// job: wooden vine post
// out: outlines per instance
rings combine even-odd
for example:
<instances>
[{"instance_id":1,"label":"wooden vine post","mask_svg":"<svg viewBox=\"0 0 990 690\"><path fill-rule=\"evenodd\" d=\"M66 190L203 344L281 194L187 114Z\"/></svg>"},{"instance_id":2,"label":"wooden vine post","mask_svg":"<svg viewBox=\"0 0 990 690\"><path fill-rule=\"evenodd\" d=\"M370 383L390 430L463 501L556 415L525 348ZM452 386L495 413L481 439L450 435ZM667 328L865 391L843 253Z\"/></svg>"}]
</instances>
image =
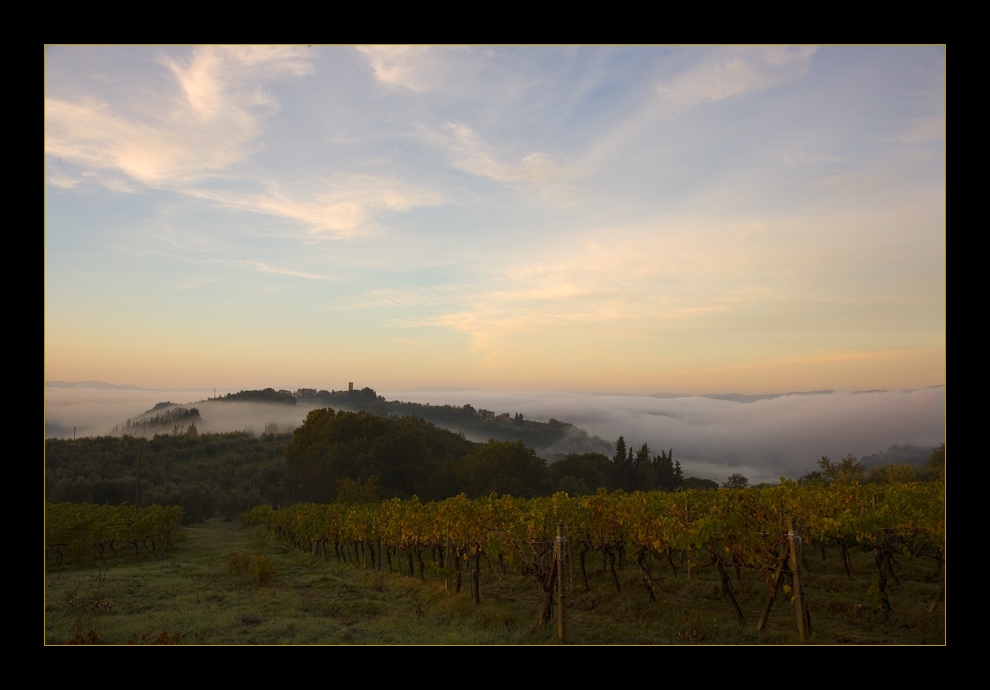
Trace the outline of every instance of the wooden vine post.
<instances>
[{"instance_id":1,"label":"wooden vine post","mask_svg":"<svg viewBox=\"0 0 990 690\"><path fill-rule=\"evenodd\" d=\"M768 619L784 576L789 556L789 545L785 544L779 557L770 591L770 595L762 613L757 628L757 632L762 631Z\"/></svg>"},{"instance_id":2,"label":"wooden vine post","mask_svg":"<svg viewBox=\"0 0 990 690\"><path fill-rule=\"evenodd\" d=\"M565 638L564 605L564 580L562 567L564 555L564 544L563 525L558 522L557 529L557 534L555 546L555 556L557 563L557 601L558 617L557 634L558 642L563 642Z\"/></svg>"},{"instance_id":3,"label":"wooden vine post","mask_svg":"<svg viewBox=\"0 0 990 690\"><path fill-rule=\"evenodd\" d=\"M792 579L798 630L802 642L807 641L808 631L808 618L799 573L798 550L798 536L795 531L793 518L789 519L788 543L789 561Z\"/></svg>"},{"instance_id":4,"label":"wooden vine post","mask_svg":"<svg viewBox=\"0 0 990 690\"><path fill-rule=\"evenodd\" d=\"M571 554L572 541L568 533L565 537L565 556L568 567L568 586L572 588L574 587L574 566Z\"/></svg>"},{"instance_id":5,"label":"wooden vine post","mask_svg":"<svg viewBox=\"0 0 990 690\"><path fill-rule=\"evenodd\" d=\"M687 578L689 582L692 580L692 561L690 556L688 556L686 566ZM685 524L690 524L690 514L688 501L685 496ZM684 551L682 549L682 556L684 555Z\"/></svg>"}]
</instances>

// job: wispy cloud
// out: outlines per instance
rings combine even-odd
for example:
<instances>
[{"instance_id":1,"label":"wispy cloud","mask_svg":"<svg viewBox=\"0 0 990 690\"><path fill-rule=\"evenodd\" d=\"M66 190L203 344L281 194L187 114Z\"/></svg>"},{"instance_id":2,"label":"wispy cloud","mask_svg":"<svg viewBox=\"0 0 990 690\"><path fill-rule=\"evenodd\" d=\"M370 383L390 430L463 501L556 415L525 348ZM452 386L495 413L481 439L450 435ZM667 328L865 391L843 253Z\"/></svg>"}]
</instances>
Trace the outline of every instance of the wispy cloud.
<instances>
[{"instance_id":1,"label":"wispy cloud","mask_svg":"<svg viewBox=\"0 0 990 690\"><path fill-rule=\"evenodd\" d=\"M436 65L432 64L430 47L422 46L359 46L355 49L362 55L372 70L377 80L390 86L404 88L414 91L427 91L434 85L430 75L435 72Z\"/></svg>"},{"instance_id":2,"label":"wispy cloud","mask_svg":"<svg viewBox=\"0 0 990 690\"><path fill-rule=\"evenodd\" d=\"M544 150L519 151L493 145L474 127L459 121L447 121L434 129L422 128L424 140L444 151L453 166L468 173L522 189L535 190L548 200L564 204L576 198L570 185L617 155L659 121L673 117L704 103L716 103L736 96L763 91L800 78L807 73L814 48L761 48L757 49L729 49L714 51L679 74L656 82L651 95L634 112L617 122L600 137L588 142L583 152L573 155L563 162L552 153Z\"/></svg>"},{"instance_id":3,"label":"wispy cloud","mask_svg":"<svg viewBox=\"0 0 990 690\"><path fill-rule=\"evenodd\" d=\"M541 183L559 181L568 174L545 152L531 152L516 162L504 162L498 155L472 128L458 123L448 122L443 125L441 132L433 138L448 151L455 166L469 173L508 183L530 182Z\"/></svg>"},{"instance_id":4,"label":"wispy cloud","mask_svg":"<svg viewBox=\"0 0 990 690\"><path fill-rule=\"evenodd\" d=\"M341 307L349 309L358 309L388 307L402 307L425 306L462 302L476 295L475 290L468 286L458 285L438 285L429 287L382 288L373 290L342 300Z\"/></svg>"},{"instance_id":5,"label":"wispy cloud","mask_svg":"<svg viewBox=\"0 0 990 690\"><path fill-rule=\"evenodd\" d=\"M657 122L669 120L705 103L716 103L738 96L761 92L801 78L808 73L811 58L815 51L814 47L787 48L786 47L722 49L712 52L675 76L659 79L653 87L653 96L645 100L641 107L616 125L601 137L581 155L580 164L583 169L591 170L620 154L646 131L656 126Z\"/></svg>"},{"instance_id":6,"label":"wispy cloud","mask_svg":"<svg viewBox=\"0 0 990 690\"><path fill-rule=\"evenodd\" d=\"M771 302L778 299L758 275L746 277L745 264L755 261L751 240L767 230L755 221L736 227L709 229L710 241L697 242L698 228L690 238L681 233L642 228L607 233L620 238L610 242L591 241L558 253L557 260L508 265L494 274L487 288L464 296L467 307L424 319L419 317L405 322L409 326L440 326L469 334L476 349L485 351L505 348L505 338L527 333L559 333L571 328L615 328L631 334L646 324L651 331L663 324L696 322L741 306ZM710 275L713 281L703 290L683 290L687 274L696 278L698 274Z\"/></svg>"},{"instance_id":7,"label":"wispy cloud","mask_svg":"<svg viewBox=\"0 0 990 690\"><path fill-rule=\"evenodd\" d=\"M577 176L578 171L560 164L548 153L541 151L532 151L521 156L510 151L499 150L490 144L471 127L461 123L447 121L437 130L423 130L425 140L443 151L453 166L472 175L485 178L525 191L535 191L545 199L557 204L568 204L572 199L572 193L567 184Z\"/></svg>"},{"instance_id":8,"label":"wispy cloud","mask_svg":"<svg viewBox=\"0 0 990 690\"><path fill-rule=\"evenodd\" d=\"M247 263L260 273L268 273L321 281L337 281L342 280L338 277L323 274L317 274L269 265L250 259Z\"/></svg>"},{"instance_id":9,"label":"wispy cloud","mask_svg":"<svg viewBox=\"0 0 990 690\"><path fill-rule=\"evenodd\" d=\"M742 94L762 91L802 77L808 72L811 57L816 49L812 47L788 48L770 47L720 51L707 60L701 62L677 77L659 82L656 89L666 107L681 111L699 104L709 102L713 103Z\"/></svg>"},{"instance_id":10,"label":"wispy cloud","mask_svg":"<svg viewBox=\"0 0 990 690\"><path fill-rule=\"evenodd\" d=\"M298 222L307 227L310 234L316 235L327 233L340 237L357 234L365 230L377 211L402 211L415 207L440 205L443 200L439 193L391 178L371 175L349 175L321 181L315 189L284 192L276 182L269 183L267 190L262 192L230 192L191 187L181 189L182 193L234 209L262 213Z\"/></svg>"},{"instance_id":11,"label":"wispy cloud","mask_svg":"<svg viewBox=\"0 0 990 690\"><path fill-rule=\"evenodd\" d=\"M310 234L344 237L363 232L379 212L442 204L439 193L388 176L344 173L312 183L277 182L257 183L235 166L259 149L265 120L279 110L280 105L261 85L286 76L300 77L313 71L305 48L206 47L194 50L186 59L164 56L160 59L172 86L146 95L119 98L113 105L92 97L80 100L46 97L46 151L49 155L48 178L51 184L69 189L85 183L96 183L114 191L135 191L143 186L164 189L228 208L280 217L302 224ZM222 186L213 183L222 177Z\"/></svg>"},{"instance_id":12,"label":"wispy cloud","mask_svg":"<svg viewBox=\"0 0 990 690\"><path fill-rule=\"evenodd\" d=\"M159 187L180 183L187 184L216 173L254 152L264 119L278 110L278 103L260 87L263 82L287 75L302 76L312 70L303 48L202 47L195 50L187 60L162 56L161 61L172 77L175 88L136 94L112 104L92 96L73 100L46 95L45 104L45 151L54 158L70 162L90 172L117 171L144 185Z\"/></svg>"}]
</instances>

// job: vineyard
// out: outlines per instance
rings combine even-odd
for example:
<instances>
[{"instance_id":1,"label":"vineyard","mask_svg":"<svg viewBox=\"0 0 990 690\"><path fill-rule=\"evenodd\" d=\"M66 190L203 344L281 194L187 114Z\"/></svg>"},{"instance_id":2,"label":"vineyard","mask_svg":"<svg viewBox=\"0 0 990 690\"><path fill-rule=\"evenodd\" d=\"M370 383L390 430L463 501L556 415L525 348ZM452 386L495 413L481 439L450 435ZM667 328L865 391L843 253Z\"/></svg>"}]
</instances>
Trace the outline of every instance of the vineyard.
<instances>
[{"instance_id":1,"label":"vineyard","mask_svg":"<svg viewBox=\"0 0 990 690\"><path fill-rule=\"evenodd\" d=\"M734 490L640 493L606 492L585 496L454 498L425 504L415 499L362 504L297 504L279 511L263 505L243 514L241 525L217 519L181 528L178 508L52 504L46 505L46 642L58 644L260 643L485 644L583 643L686 644L787 644L801 641L852 644L944 644L945 519L943 482L906 484L784 485Z\"/></svg>"},{"instance_id":2,"label":"vineyard","mask_svg":"<svg viewBox=\"0 0 990 690\"><path fill-rule=\"evenodd\" d=\"M60 566L64 559L63 549L67 550L75 562L81 562L91 554L93 559L104 558L108 555L118 556L117 546L133 548L136 555L142 549L150 553L163 553L171 546L173 538L181 525L182 509L175 506L166 507L155 505L140 509L125 505L118 506L65 503L46 503L45 515L46 558L51 558Z\"/></svg>"},{"instance_id":3,"label":"vineyard","mask_svg":"<svg viewBox=\"0 0 990 690\"><path fill-rule=\"evenodd\" d=\"M726 613L741 625L762 628L782 591L795 605L797 630L802 640L812 633L811 615L804 601L802 574L808 567L808 551L818 551L823 562L830 551L851 579L851 551L871 555L876 609L890 612L889 581L898 582L899 558L927 559L944 574L945 529L945 491L942 482L878 485L805 486L786 482L779 486L738 490L634 493L617 492L575 497L562 494L526 500L507 496L470 500L462 496L431 503L396 500L367 505L297 504L281 511L262 505L241 516L242 526L259 526L298 549L380 571L400 570L425 582L428 574L441 580L448 591L459 592L465 580L474 603L481 603L481 577L500 578L510 572L533 578L543 592L539 620L545 624L557 619L558 637L565 639L564 618L568 593L588 591L590 569L606 573L615 592L656 603L663 571L689 579L704 569L717 574ZM766 604L758 622L747 620L733 592L745 573L765 583ZM632 562L639 571L640 593L623 593L617 568ZM930 611L934 611L944 594L944 575L931 589Z\"/></svg>"}]
</instances>

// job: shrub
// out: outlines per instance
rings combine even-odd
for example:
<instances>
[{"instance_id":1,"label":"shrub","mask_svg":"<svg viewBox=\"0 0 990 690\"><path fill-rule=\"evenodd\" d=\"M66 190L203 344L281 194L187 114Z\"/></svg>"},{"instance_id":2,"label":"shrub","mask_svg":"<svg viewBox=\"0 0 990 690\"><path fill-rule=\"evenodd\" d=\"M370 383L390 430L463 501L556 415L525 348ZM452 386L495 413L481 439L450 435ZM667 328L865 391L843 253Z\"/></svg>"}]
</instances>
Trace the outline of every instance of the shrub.
<instances>
[{"instance_id":1,"label":"shrub","mask_svg":"<svg viewBox=\"0 0 990 690\"><path fill-rule=\"evenodd\" d=\"M258 586L264 586L272 581L276 574L276 567L274 562L271 558L264 554L258 554L255 559L252 569L252 576Z\"/></svg>"},{"instance_id":2,"label":"shrub","mask_svg":"<svg viewBox=\"0 0 990 690\"><path fill-rule=\"evenodd\" d=\"M234 552L229 555L227 559L227 566L228 572L234 575L243 575L247 573L251 566L251 560L250 555L244 552Z\"/></svg>"}]
</instances>

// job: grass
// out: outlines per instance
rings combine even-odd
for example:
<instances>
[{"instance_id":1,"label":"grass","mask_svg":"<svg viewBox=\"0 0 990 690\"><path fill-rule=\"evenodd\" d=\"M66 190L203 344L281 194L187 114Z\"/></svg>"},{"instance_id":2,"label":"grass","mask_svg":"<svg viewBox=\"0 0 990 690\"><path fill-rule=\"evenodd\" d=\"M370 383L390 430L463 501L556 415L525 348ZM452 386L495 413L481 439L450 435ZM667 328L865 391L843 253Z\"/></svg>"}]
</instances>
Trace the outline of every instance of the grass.
<instances>
[{"instance_id":1,"label":"grass","mask_svg":"<svg viewBox=\"0 0 990 690\"><path fill-rule=\"evenodd\" d=\"M480 606L472 603L466 576L460 595L447 594L426 552L427 582L395 572L381 572L318 557L232 523L213 520L184 529L174 549L164 556L126 554L109 560L46 566L45 639L47 644L81 643L330 644L543 644L555 642L555 628L536 626L543 594L534 578L511 573L501 575L483 561ZM621 595L588 554L590 592L583 591L577 566L566 609L568 642L582 644L795 644L798 640L794 608L781 594L762 633L755 630L769 590L756 573L743 572L738 582L733 572L732 588L747 621L740 626L730 603L723 598L715 568L696 569L689 581L682 569L675 578L666 563L653 563L658 603L649 604L639 569L629 558L620 573ZM808 553L805 590L813 626L812 644L945 644L945 602L932 614L927 610L940 578L933 562L900 558L896 569L900 582L888 582L892 612L880 612L873 590L872 553L853 553L853 580L847 579L833 550L823 563L817 551Z\"/></svg>"}]
</instances>

